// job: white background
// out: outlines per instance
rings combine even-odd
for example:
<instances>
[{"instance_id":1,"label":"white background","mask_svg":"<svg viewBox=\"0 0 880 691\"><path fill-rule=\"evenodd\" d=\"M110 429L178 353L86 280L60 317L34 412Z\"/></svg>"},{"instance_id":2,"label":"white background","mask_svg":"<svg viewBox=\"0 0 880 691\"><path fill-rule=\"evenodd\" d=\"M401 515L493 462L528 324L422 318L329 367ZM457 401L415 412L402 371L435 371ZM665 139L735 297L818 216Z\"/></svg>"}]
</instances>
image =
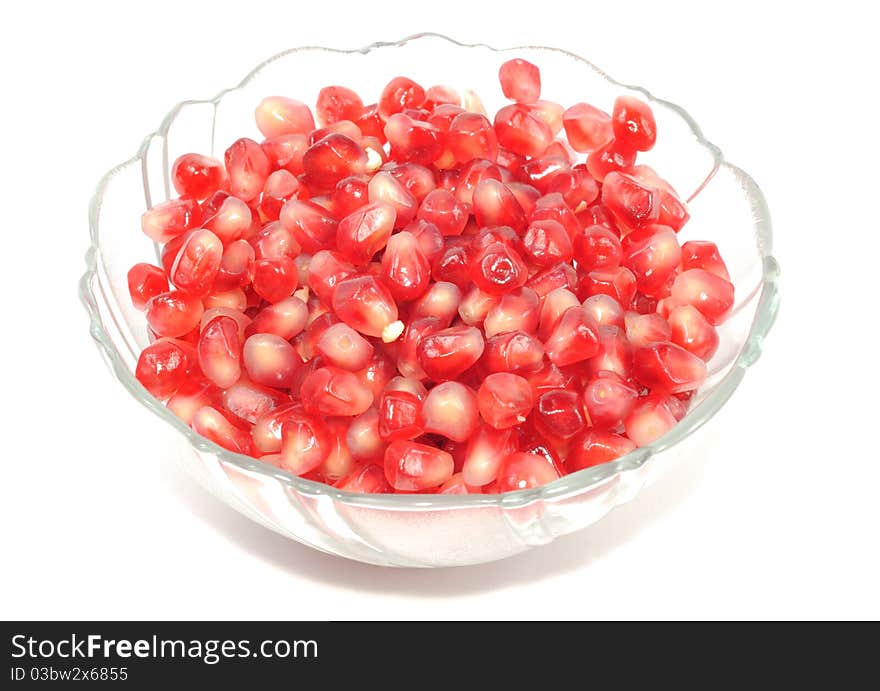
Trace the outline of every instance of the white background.
<instances>
[{"instance_id":1,"label":"white background","mask_svg":"<svg viewBox=\"0 0 880 691\"><path fill-rule=\"evenodd\" d=\"M0 617L7 618L847 618L880 618L880 466L878 404L880 205L877 23L851 3L729 3L727 7L665 2L463 2L181 3L10 3L4 9L0 166L3 299L0 509ZM760 360L725 409L708 426L704 453L592 528L521 556L491 565L439 571L387 570L325 556L256 527L197 488L171 465L160 422L130 398L107 371L90 339L75 293L87 239L87 206L93 185L105 170L132 154L144 133L153 130L170 105L187 97L207 97L237 81L259 60L303 43L353 49L376 40L394 40L422 30L495 45L546 44L582 54L622 81L644 84L659 96L685 105L712 140L761 184L771 205L783 278L781 313Z\"/></svg>"}]
</instances>

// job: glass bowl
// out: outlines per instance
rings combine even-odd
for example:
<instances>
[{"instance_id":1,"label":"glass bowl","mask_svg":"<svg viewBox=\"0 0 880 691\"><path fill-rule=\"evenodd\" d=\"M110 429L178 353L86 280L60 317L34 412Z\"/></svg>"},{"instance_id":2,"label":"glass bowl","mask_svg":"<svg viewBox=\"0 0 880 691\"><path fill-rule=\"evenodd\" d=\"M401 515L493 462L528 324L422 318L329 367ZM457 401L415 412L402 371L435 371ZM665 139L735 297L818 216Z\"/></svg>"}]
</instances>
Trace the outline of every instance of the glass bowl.
<instances>
[{"instance_id":1,"label":"glass bowl","mask_svg":"<svg viewBox=\"0 0 880 691\"><path fill-rule=\"evenodd\" d=\"M204 487L246 516L283 535L322 551L373 564L402 567L433 567L474 564L504 558L593 524L616 506L633 498L653 474L689 451L689 436L719 411L760 354L762 343L774 320L778 302L778 266L771 254L771 224L765 201L755 182L743 171L725 161L719 149L705 139L696 123L682 108L652 96L646 89L617 83L586 60L564 51L540 46L497 50L484 45L464 45L438 35L423 34L392 43L377 43L351 52L306 46L281 53L258 66L240 84L208 100L188 100L175 106L132 158L109 171L100 182L90 208L91 244L80 289L91 320L91 333L117 378L133 397L177 431L182 447L181 462ZM709 374L685 418L664 437L613 462L577 472L539 488L496 495L366 495L350 493L297 477L254 459L226 451L191 430L140 386L133 374L139 351L148 344L145 317L130 304L126 272L137 261L157 261L157 247L138 229L143 210L170 197L169 169L176 156L189 151L220 154L239 136L259 137L252 111L264 95L288 95L313 104L322 85L337 83L351 86L363 95L378 94L389 79L403 73L427 85L438 83L478 93L491 113L503 104L496 74L502 61L519 56L541 67L543 97L568 105L584 100L609 110L617 94L632 93L652 103L659 133L658 146L638 159L654 167L689 203L691 220L681 232L682 239L709 239L719 244L737 290L733 314L719 329L721 346L709 364Z\"/></svg>"}]
</instances>

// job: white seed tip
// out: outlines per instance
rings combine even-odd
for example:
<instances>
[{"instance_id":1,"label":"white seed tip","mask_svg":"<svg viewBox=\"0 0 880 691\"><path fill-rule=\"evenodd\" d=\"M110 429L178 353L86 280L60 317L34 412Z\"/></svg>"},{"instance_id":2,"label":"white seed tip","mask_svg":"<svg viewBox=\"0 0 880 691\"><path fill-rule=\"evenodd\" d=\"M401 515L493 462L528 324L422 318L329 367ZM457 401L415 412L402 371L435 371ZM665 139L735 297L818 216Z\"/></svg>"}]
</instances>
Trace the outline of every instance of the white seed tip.
<instances>
[{"instance_id":1,"label":"white seed tip","mask_svg":"<svg viewBox=\"0 0 880 691\"><path fill-rule=\"evenodd\" d=\"M309 298L310 292L308 286L302 286L293 293L293 296L298 298L307 304Z\"/></svg>"},{"instance_id":2,"label":"white seed tip","mask_svg":"<svg viewBox=\"0 0 880 691\"><path fill-rule=\"evenodd\" d=\"M390 343L398 339L405 329L405 326L402 321L398 320L387 325L383 330L381 336L383 342Z\"/></svg>"},{"instance_id":3,"label":"white seed tip","mask_svg":"<svg viewBox=\"0 0 880 691\"><path fill-rule=\"evenodd\" d=\"M379 152L370 147L366 148L367 158L366 171L371 172L378 170L383 164L383 159Z\"/></svg>"}]
</instances>

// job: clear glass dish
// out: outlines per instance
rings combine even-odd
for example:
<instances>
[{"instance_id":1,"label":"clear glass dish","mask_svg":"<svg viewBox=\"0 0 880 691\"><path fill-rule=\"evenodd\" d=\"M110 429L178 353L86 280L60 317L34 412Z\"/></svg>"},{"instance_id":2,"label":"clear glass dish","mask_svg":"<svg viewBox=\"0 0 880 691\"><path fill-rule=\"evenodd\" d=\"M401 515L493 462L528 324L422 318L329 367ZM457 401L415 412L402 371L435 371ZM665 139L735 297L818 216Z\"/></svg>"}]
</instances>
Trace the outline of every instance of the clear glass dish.
<instances>
[{"instance_id":1,"label":"clear glass dish","mask_svg":"<svg viewBox=\"0 0 880 691\"><path fill-rule=\"evenodd\" d=\"M80 291L91 320L91 333L120 383L142 404L176 430L182 444L182 463L203 486L246 516L279 533L320 550L364 562L396 567L433 567L473 564L504 558L593 524L615 506L632 499L653 474L689 451L692 434L719 411L758 357L778 307L778 266L773 257L770 216L759 188L745 172L727 162L683 108L656 98L642 88L620 84L583 59L561 50L539 46L497 50L484 45L464 45L435 34L423 34L392 43L378 43L350 52L309 46L287 51L259 65L240 84L208 100L183 101L169 112L156 132L147 136L135 156L108 172L98 186L90 208L91 243ZM568 105L584 100L609 110L617 94L633 93L652 103L659 131L658 145L639 160L656 168L689 202L691 220L681 232L682 239L711 239L719 245L737 290L733 315L720 329L721 347L709 364L709 375L686 417L664 437L611 463L581 471L536 489L496 495L364 495L345 492L292 475L254 459L226 451L193 432L140 386L133 374L139 351L148 343L144 316L129 303L126 274L132 263L157 260L157 247L138 230L143 210L170 197L169 167L179 154L190 151L219 154L240 135L261 138L253 122L253 107L266 95L285 94L313 104L321 86L339 82L365 94L378 94L389 79L403 73L427 84L439 83L478 93L491 113L503 104L496 70L509 57L522 57L540 66L543 97Z\"/></svg>"}]
</instances>

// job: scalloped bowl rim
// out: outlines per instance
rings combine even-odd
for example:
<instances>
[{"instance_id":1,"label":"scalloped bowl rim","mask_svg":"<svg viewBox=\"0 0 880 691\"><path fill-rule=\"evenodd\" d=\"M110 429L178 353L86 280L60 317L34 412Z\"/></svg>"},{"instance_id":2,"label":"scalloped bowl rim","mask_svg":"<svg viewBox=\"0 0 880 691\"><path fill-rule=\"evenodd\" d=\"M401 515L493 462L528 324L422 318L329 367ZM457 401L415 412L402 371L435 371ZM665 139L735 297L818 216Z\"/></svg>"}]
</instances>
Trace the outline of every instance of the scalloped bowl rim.
<instances>
[{"instance_id":1,"label":"scalloped bowl rim","mask_svg":"<svg viewBox=\"0 0 880 691\"><path fill-rule=\"evenodd\" d=\"M499 49L480 43L462 43L440 34L427 32L412 35L398 41L373 43L353 50L306 46L286 50L260 63L235 86L221 91L211 99L182 101L174 106L163 119L158 129L145 137L135 155L107 172L100 180L90 203L89 216L91 244L86 254L87 268L79 283L80 297L90 317L90 331L115 375L134 398L185 436L194 448L247 471L271 477L305 495L328 496L353 506L391 510L476 508L480 506L511 508L579 493L600 485L623 473L641 468L656 454L673 446L694 432L717 413L740 383L746 369L759 358L763 340L773 324L778 304L778 264L772 254L772 229L769 212L762 191L748 174L725 160L719 148L706 139L694 119L680 106L658 98L642 87L618 82L590 62L568 51L547 46L521 46ZM142 387L122 360L118 350L103 325L92 283L97 279L99 248L99 215L106 187L118 172L143 161L150 142L157 137L165 137L179 110L190 105L216 105L228 94L242 89L268 65L293 53L305 51L323 51L345 54L365 53L387 47L397 47L422 38L439 39L463 48L481 48L500 53L522 50L543 50L561 53L585 65L613 85L639 92L650 102L659 104L673 111L685 121L697 142L711 154L714 164L706 178L688 200L693 199L721 167L727 168L738 178L751 205L755 226L760 232L759 250L764 262L761 292L748 337L741 351L715 389L666 434L657 440L611 462L572 473L540 487L491 495L412 495L352 493L296 476L251 457L230 452L196 433Z\"/></svg>"}]
</instances>

